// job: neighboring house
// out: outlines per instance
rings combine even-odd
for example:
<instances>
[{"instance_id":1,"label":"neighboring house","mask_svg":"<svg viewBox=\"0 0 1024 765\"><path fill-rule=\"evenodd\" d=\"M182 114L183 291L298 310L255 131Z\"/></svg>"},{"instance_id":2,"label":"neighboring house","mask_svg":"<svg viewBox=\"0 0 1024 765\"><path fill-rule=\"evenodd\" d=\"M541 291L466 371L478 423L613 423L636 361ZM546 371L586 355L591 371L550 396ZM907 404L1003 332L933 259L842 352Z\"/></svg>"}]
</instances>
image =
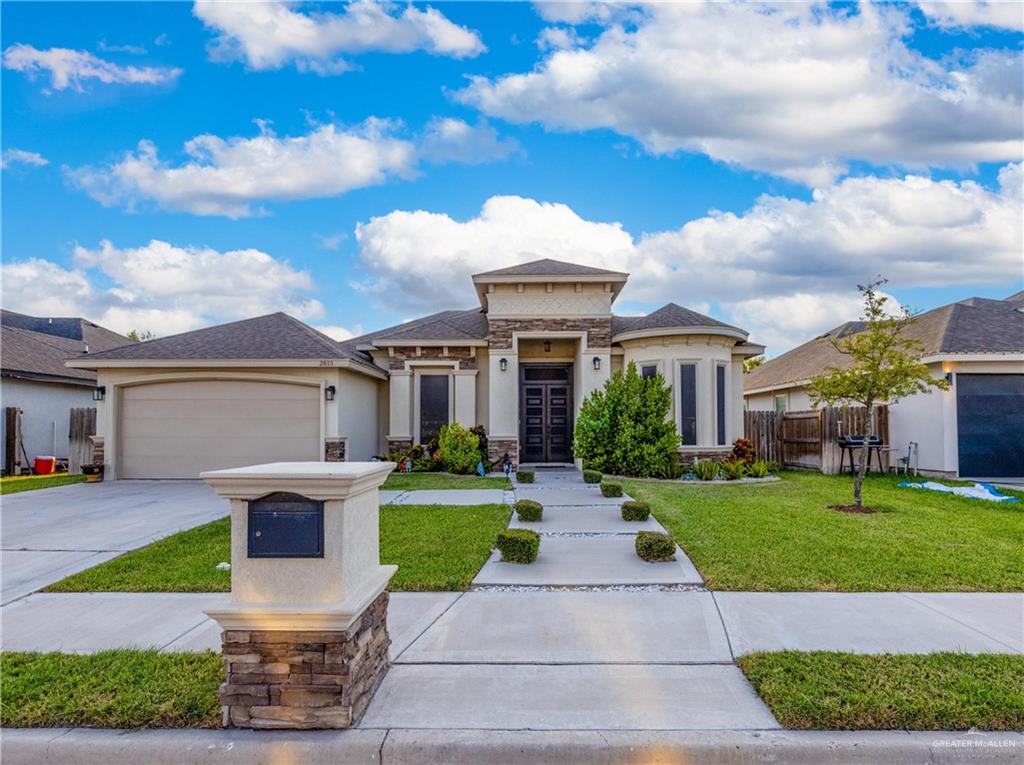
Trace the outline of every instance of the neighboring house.
<instances>
[{"instance_id":1,"label":"neighboring house","mask_svg":"<svg viewBox=\"0 0 1024 765\"><path fill-rule=\"evenodd\" d=\"M684 455L724 455L742 432L742 360L763 352L763 347L747 342L747 332L672 304L644 317L613 317L611 308L629 275L547 259L473 276L480 308L446 311L339 343L282 312L158 339L69 362L72 367L96 369L105 395L98 408L98 439L109 476L125 478L195 478L201 470L280 460L363 460L433 438L444 423L481 424L488 430L490 459L498 461L506 451L515 462L570 463L573 420L584 398L631 360L647 375L662 372L674 389L672 416L684 437Z\"/></svg>"},{"instance_id":2,"label":"neighboring house","mask_svg":"<svg viewBox=\"0 0 1024 765\"><path fill-rule=\"evenodd\" d=\"M93 394L97 377L94 371L66 367L65 361L70 358L129 344L130 339L81 318L48 318L28 316L4 310L0 312L0 373L0 401L3 407L17 407L22 409L22 440L29 465L36 456L51 455L63 459L69 456L69 414L72 407L94 407Z\"/></svg>"},{"instance_id":3,"label":"neighboring house","mask_svg":"<svg viewBox=\"0 0 1024 765\"><path fill-rule=\"evenodd\" d=\"M917 443L919 467L928 474L986 478L1024 478L1024 291L1003 300L971 298L921 313L905 332L923 343L923 360L937 377L945 376L952 384L948 392L937 389L899 401L889 408L890 442L898 457L907 453L910 441ZM806 383L829 366L845 366L850 360L832 347L830 340L864 330L863 322L848 322L764 364L744 376L745 405L747 409L784 411L812 409Z\"/></svg>"}]
</instances>

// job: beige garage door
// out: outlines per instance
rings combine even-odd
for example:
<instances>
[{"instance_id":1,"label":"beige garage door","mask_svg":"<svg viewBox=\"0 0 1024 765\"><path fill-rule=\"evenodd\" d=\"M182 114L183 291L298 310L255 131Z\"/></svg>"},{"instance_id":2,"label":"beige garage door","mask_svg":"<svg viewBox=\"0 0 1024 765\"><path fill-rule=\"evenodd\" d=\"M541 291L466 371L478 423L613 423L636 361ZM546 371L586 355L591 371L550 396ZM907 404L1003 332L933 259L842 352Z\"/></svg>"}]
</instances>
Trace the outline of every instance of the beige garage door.
<instances>
[{"instance_id":1,"label":"beige garage door","mask_svg":"<svg viewBox=\"0 0 1024 765\"><path fill-rule=\"evenodd\" d=\"M277 461L315 461L320 459L320 391L318 387L277 383L220 380L158 383L124 388L121 399L121 419L120 478L197 478L201 471Z\"/></svg>"}]
</instances>

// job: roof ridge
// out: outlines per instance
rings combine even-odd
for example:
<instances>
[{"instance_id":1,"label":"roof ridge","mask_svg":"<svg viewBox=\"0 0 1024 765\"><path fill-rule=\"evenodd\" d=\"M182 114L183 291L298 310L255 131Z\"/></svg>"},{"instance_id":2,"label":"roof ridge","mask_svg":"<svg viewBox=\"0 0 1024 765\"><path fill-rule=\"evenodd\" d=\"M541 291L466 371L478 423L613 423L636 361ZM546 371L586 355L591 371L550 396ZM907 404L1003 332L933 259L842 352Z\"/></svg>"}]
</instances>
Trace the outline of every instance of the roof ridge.
<instances>
[{"instance_id":1,"label":"roof ridge","mask_svg":"<svg viewBox=\"0 0 1024 765\"><path fill-rule=\"evenodd\" d=\"M271 315L280 315L286 318L316 340L325 346L334 353L342 352L341 343L326 335L313 327L290 315L282 311L278 311Z\"/></svg>"}]
</instances>

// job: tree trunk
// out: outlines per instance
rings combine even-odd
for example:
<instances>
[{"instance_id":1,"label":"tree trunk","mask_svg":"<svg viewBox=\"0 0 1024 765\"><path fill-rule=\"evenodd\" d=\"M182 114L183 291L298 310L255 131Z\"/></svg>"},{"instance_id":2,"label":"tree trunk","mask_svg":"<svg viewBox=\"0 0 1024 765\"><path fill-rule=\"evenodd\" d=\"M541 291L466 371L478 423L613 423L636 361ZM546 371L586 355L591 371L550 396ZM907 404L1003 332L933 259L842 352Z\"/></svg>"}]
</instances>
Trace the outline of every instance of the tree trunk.
<instances>
[{"instance_id":1,"label":"tree trunk","mask_svg":"<svg viewBox=\"0 0 1024 765\"><path fill-rule=\"evenodd\" d=\"M856 507L862 508L862 486L866 476L867 468L869 464L870 450L868 446L872 437L877 429L875 407L873 403L869 403L867 407L868 413L868 424L867 431L864 435L864 445L860 452L857 472L854 483L854 499Z\"/></svg>"}]
</instances>

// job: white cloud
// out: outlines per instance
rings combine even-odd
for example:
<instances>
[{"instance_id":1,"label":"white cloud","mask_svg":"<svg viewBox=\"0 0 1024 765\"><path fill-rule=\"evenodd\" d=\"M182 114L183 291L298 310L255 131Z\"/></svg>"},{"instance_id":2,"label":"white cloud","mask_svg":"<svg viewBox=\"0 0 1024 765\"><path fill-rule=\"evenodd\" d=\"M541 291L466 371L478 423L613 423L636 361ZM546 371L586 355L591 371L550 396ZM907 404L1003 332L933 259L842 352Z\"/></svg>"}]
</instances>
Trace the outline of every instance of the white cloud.
<instances>
[{"instance_id":1,"label":"white cloud","mask_svg":"<svg viewBox=\"0 0 1024 765\"><path fill-rule=\"evenodd\" d=\"M133 206L138 200L152 200L164 208L204 215L222 215L235 219L253 214L251 203L263 200L287 200L340 195L353 189L379 184L396 175L409 177L413 172L417 153L412 142L396 137L393 123L372 118L348 130L325 124L302 136L280 138L264 125L259 136L251 138L234 137L225 139L209 134L197 136L184 145L189 161L176 167L160 159L153 143L141 140L135 152L128 152L118 163L102 168L86 167L68 171L68 179L102 204Z\"/></svg>"},{"instance_id":2,"label":"white cloud","mask_svg":"<svg viewBox=\"0 0 1024 765\"><path fill-rule=\"evenodd\" d=\"M1021 52L989 50L936 62L912 50L903 42L910 29L906 11L894 6L829 7L823 4L666 3L644 6L642 17L625 23L595 19L585 5L569 7L589 21L605 23L604 31L590 44L543 55L531 72L489 78L476 75L457 98L491 116L519 123L537 122L552 130L609 129L634 138L651 153L699 152L720 160L788 177L815 186L827 186L855 160L921 169L931 166L969 167L978 162L1009 161L1020 157ZM544 3L540 13L550 20L576 20L574 13L555 13Z\"/></svg>"},{"instance_id":3,"label":"white cloud","mask_svg":"<svg viewBox=\"0 0 1024 765\"><path fill-rule=\"evenodd\" d=\"M585 39L580 37L574 28L570 27L556 26L542 29L536 41L537 47L543 51L557 50L574 48L584 43Z\"/></svg>"},{"instance_id":4,"label":"white cloud","mask_svg":"<svg viewBox=\"0 0 1024 765\"><path fill-rule=\"evenodd\" d=\"M264 201L279 201L337 196L359 188L381 184L395 177L413 178L420 161L478 163L505 159L520 148L513 139L502 139L485 120L473 126L456 119L433 118L420 137L399 137L400 123L371 117L357 126L314 125L306 135L280 137L266 123L259 120L260 134L251 138L236 137L222 138L208 133L194 137L183 146L189 161L176 165L160 158L156 146L145 139L118 161L106 166L64 169L68 180L105 206L123 205L132 210L140 201L149 200L166 209L239 218L263 212L252 205Z\"/></svg>"},{"instance_id":5,"label":"white cloud","mask_svg":"<svg viewBox=\"0 0 1024 765\"><path fill-rule=\"evenodd\" d=\"M359 225L356 230L361 266L370 278L356 286L391 311L438 310L475 304L469 274L548 256L632 273L622 301L654 308L671 301L694 307L711 301L735 322L778 343L789 344L857 316L858 300L855 285L885 274L892 289L980 284L1003 284L1019 278L1024 240L1022 229L1021 164L1004 167L998 190L989 190L973 182L938 181L918 176L849 178L814 195L812 201L766 196L744 213L711 213L672 230L633 236L618 224L585 220L565 205L544 203L518 197L491 197L477 216L460 222L445 214L425 211L396 211Z\"/></svg>"},{"instance_id":6,"label":"white cloud","mask_svg":"<svg viewBox=\"0 0 1024 765\"><path fill-rule=\"evenodd\" d=\"M340 249L342 244L349 236L343 232L341 233L331 234L327 235L323 234L316 234L315 237L323 248L327 250L336 251Z\"/></svg>"},{"instance_id":7,"label":"white cloud","mask_svg":"<svg viewBox=\"0 0 1024 765\"><path fill-rule=\"evenodd\" d=\"M163 336L213 323L238 319L282 310L302 319L323 316L323 305L307 295L315 288L309 274L256 249L224 251L195 247L180 247L155 239L139 248L120 248L105 240L95 249L75 247L74 266L69 269L43 259L6 262L2 267L5 307L34 315L81 315L119 332L142 328ZM104 281L112 286L99 286Z\"/></svg>"},{"instance_id":8,"label":"white cloud","mask_svg":"<svg viewBox=\"0 0 1024 765\"><path fill-rule=\"evenodd\" d=\"M925 15L943 28L952 28L976 26L991 26L1019 32L1024 31L1024 6L1017 0L919 0L917 4Z\"/></svg>"},{"instance_id":9,"label":"white cloud","mask_svg":"<svg viewBox=\"0 0 1024 765\"><path fill-rule=\"evenodd\" d=\"M96 80L105 84L140 84L155 85L173 81L183 73L180 68L121 66L100 58L88 52L62 48L51 48L47 50L39 50L28 44L14 44L3 52L3 67L24 73L31 79L43 74L48 74L50 79L49 88L45 91L72 89L78 92L85 92L85 85L88 80Z\"/></svg>"},{"instance_id":10,"label":"white cloud","mask_svg":"<svg viewBox=\"0 0 1024 765\"><path fill-rule=\"evenodd\" d=\"M366 334L361 324L357 324L350 328L338 325L316 325L314 328L335 340L339 341L343 341Z\"/></svg>"},{"instance_id":11,"label":"white cloud","mask_svg":"<svg viewBox=\"0 0 1024 765\"><path fill-rule=\"evenodd\" d=\"M16 164L25 164L33 166L44 166L50 163L44 156L39 153L15 148L11 148L4 151L0 163L0 168L7 169Z\"/></svg>"},{"instance_id":12,"label":"white cloud","mask_svg":"<svg viewBox=\"0 0 1024 765\"><path fill-rule=\"evenodd\" d=\"M101 52L126 53L132 55L145 55L148 50L144 47L139 45L125 44L115 44L107 43L105 39L101 39L97 47Z\"/></svg>"},{"instance_id":13,"label":"white cloud","mask_svg":"<svg viewBox=\"0 0 1024 765\"><path fill-rule=\"evenodd\" d=\"M277 69L291 63L303 71L313 71L322 75L339 73L353 67L344 57L373 51L404 53L420 50L439 55L461 58L476 56L486 49L476 32L453 23L436 9L363 0L357 0L346 5L343 13L301 13L292 5L275 0L241 3L230 3L213 0L197 0L192 11L207 26L219 33L210 47L211 58L221 61L242 60L253 70Z\"/></svg>"}]
</instances>

